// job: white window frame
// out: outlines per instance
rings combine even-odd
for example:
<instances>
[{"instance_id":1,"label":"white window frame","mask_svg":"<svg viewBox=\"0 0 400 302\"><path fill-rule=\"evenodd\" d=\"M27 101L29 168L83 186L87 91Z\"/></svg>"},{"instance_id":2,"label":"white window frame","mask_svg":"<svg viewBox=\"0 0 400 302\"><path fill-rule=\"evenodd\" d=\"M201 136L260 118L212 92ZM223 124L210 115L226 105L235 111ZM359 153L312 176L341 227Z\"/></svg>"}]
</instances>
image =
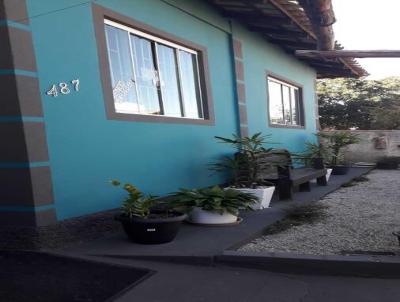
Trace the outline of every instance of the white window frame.
<instances>
[{"instance_id":1,"label":"white window frame","mask_svg":"<svg viewBox=\"0 0 400 302\"><path fill-rule=\"evenodd\" d=\"M268 97L268 119L271 125L276 127L305 128L305 121L304 106L303 97L302 92L303 94L303 89L301 86L297 86L275 77L271 75L267 75ZM298 105L297 112L299 124L287 123L278 123L272 122L270 111L270 104L271 100L269 90L269 85L270 81L284 86L294 89L298 91ZM282 116L285 121L284 112L284 107L283 100L281 100L283 109ZM281 97L283 97L283 93L281 89ZM292 108L290 108L290 111L292 115ZM290 107L292 103L290 99ZM291 98L291 93L289 93L290 98Z\"/></svg>"},{"instance_id":2,"label":"white window frame","mask_svg":"<svg viewBox=\"0 0 400 302\"><path fill-rule=\"evenodd\" d=\"M194 50L158 37L132 28L108 19L104 19L104 24L123 30L129 33L149 40L156 43L168 46L175 49L184 51L192 54L196 56L197 74L197 83L199 91L199 97L198 104L200 112L199 113L200 117L175 116L163 115L158 115L136 112L138 113L119 112L117 113L133 115L154 116L159 116L167 118L189 119L200 120L206 120L205 116L206 114L204 111L204 100L201 82L200 81L200 74L199 53ZM185 104L181 87L181 83L179 81L179 87L181 99L180 100L181 107L183 107L183 114ZM178 82L181 78L181 68L179 60L179 55L177 55L177 60ZM129 42L130 51L131 56L133 55L132 51L131 42ZM136 77L136 71L133 65L133 72L135 79ZM155 54L158 63L158 55L157 50ZM163 102L162 96L160 101ZM131 38L129 34L129 41ZM134 58L132 58L132 62Z\"/></svg>"}]
</instances>

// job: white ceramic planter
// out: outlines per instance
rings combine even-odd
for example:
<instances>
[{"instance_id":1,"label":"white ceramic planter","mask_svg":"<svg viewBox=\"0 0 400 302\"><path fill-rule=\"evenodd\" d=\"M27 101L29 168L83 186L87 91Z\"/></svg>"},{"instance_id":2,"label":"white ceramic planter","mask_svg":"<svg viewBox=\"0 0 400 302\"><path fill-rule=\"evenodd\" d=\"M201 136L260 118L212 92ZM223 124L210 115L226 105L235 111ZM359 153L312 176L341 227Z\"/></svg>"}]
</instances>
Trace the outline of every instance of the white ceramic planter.
<instances>
[{"instance_id":1,"label":"white ceramic planter","mask_svg":"<svg viewBox=\"0 0 400 302\"><path fill-rule=\"evenodd\" d=\"M245 193L249 193L254 195L258 198L258 203L252 205L253 210L259 210L270 207L269 206L275 189L274 185L269 187L259 187L255 189L247 188L235 188L233 189L238 190Z\"/></svg>"},{"instance_id":2,"label":"white ceramic planter","mask_svg":"<svg viewBox=\"0 0 400 302\"><path fill-rule=\"evenodd\" d=\"M190 222L200 224L228 224L237 222L238 217L227 212L220 214L219 213L202 210L201 208L196 207L195 206L189 215Z\"/></svg>"},{"instance_id":3,"label":"white ceramic planter","mask_svg":"<svg viewBox=\"0 0 400 302\"><path fill-rule=\"evenodd\" d=\"M330 177L332 173L332 170L334 169L329 168L327 169L326 178L327 182L328 182ZM318 180L315 179L311 180L311 182L316 183L317 181Z\"/></svg>"},{"instance_id":4,"label":"white ceramic planter","mask_svg":"<svg viewBox=\"0 0 400 302\"><path fill-rule=\"evenodd\" d=\"M327 168L326 180L329 181L330 175L331 177L332 171L334 169L329 168L328 170Z\"/></svg>"}]
</instances>

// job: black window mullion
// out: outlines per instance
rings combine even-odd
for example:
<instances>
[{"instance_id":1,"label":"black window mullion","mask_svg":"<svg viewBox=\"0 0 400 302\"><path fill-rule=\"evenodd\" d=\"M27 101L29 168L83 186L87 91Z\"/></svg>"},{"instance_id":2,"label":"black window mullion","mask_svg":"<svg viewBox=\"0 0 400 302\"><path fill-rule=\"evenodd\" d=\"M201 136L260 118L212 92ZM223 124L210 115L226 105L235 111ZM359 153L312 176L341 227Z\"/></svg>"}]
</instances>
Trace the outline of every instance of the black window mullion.
<instances>
[{"instance_id":1,"label":"black window mullion","mask_svg":"<svg viewBox=\"0 0 400 302\"><path fill-rule=\"evenodd\" d=\"M165 115L163 103L163 99L161 87L160 73L159 68L159 63L157 47L157 43L152 41L151 43L152 47L153 55L154 67L157 74L157 90L159 101L160 111L160 115Z\"/></svg>"},{"instance_id":2,"label":"black window mullion","mask_svg":"<svg viewBox=\"0 0 400 302\"><path fill-rule=\"evenodd\" d=\"M304 126L305 124L304 120L305 120L304 106L302 96L303 92L301 88L300 88L298 89L297 90L297 95L296 93L297 98L296 102L298 107L297 113L298 115L298 119L299 125Z\"/></svg>"}]
</instances>

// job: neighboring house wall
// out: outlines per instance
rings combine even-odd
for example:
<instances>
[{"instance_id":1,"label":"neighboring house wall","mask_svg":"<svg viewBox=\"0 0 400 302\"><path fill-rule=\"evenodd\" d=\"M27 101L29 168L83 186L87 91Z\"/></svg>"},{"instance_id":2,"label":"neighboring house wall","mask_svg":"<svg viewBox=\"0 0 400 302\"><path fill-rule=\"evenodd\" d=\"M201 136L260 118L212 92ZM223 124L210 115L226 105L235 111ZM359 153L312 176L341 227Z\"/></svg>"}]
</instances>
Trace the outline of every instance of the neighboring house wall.
<instances>
[{"instance_id":1,"label":"neighboring house wall","mask_svg":"<svg viewBox=\"0 0 400 302\"><path fill-rule=\"evenodd\" d=\"M379 159L390 156L400 157L400 130L357 130L349 132L359 135L360 142L356 144L351 145L345 149L345 157L348 161L353 163L360 162L377 162Z\"/></svg>"},{"instance_id":2,"label":"neighboring house wall","mask_svg":"<svg viewBox=\"0 0 400 302\"><path fill-rule=\"evenodd\" d=\"M214 136L229 136L233 134L253 134L260 131L266 134L272 134L272 140L280 143L277 147L298 151L303 148L305 140L311 140L315 131L314 90L315 72L278 48L267 43L264 39L221 17L217 11L203 1L163 0L97 0L96 4L173 35L200 45L207 49L213 108L215 119L214 123L206 125L128 121L109 119L106 113L93 18L92 4L82 0L26 0L30 19L29 30L32 34L39 82L44 115L41 119L45 124L56 212L59 220L118 207L124 193L108 184L111 179L132 182L146 193L164 195L181 187L202 187L226 181L222 176L212 175L207 166L224 154L233 152L230 148L216 142ZM303 85L306 125L304 129L272 128L268 126L267 109L267 70ZM45 94L52 85L68 81L80 79L80 90L55 98Z\"/></svg>"}]
</instances>

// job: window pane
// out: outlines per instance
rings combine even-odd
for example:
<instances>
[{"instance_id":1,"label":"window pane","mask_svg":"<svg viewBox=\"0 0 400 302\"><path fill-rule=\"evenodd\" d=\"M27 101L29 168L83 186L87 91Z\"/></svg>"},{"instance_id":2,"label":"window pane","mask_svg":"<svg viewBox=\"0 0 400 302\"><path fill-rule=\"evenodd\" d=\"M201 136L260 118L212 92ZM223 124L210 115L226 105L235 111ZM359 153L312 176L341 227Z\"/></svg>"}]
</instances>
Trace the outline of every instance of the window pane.
<instances>
[{"instance_id":1,"label":"window pane","mask_svg":"<svg viewBox=\"0 0 400 302\"><path fill-rule=\"evenodd\" d=\"M125 113L138 113L138 107L136 91L129 44L129 37L127 32L123 30L107 25L106 28L106 34L112 85L116 112Z\"/></svg>"},{"instance_id":2,"label":"window pane","mask_svg":"<svg viewBox=\"0 0 400 302\"><path fill-rule=\"evenodd\" d=\"M159 97L157 87L158 79L154 64L154 58L153 54L152 43L148 40L137 36L131 35L132 47L134 56L136 77L138 93L139 112L147 114L160 114Z\"/></svg>"},{"instance_id":3,"label":"window pane","mask_svg":"<svg viewBox=\"0 0 400 302\"><path fill-rule=\"evenodd\" d=\"M180 96L178 82L178 78L176 58L174 49L157 43L158 59L158 64L160 79L160 84L162 95L162 100L163 104L164 114L170 116L181 117L182 115L180 101Z\"/></svg>"},{"instance_id":4,"label":"window pane","mask_svg":"<svg viewBox=\"0 0 400 302\"><path fill-rule=\"evenodd\" d=\"M269 109L270 119L271 123L278 124L284 124L283 115L282 97L281 90L281 85L278 83L271 81L269 81Z\"/></svg>"},{"instance_id":5,"label":"window pane","mask_svg":"<svg viewBox=\"0 0 400 302\"><path fill-rule=\"evenodd\" d=\"M292 120L292 124L295 125L300 125L301 123L300 124L299 103L299 90L294 88L292 88L291 91L291 102Z\"/></svg>"},{"instance_id":6,"label":"window pane","mask_svg":"<svg viewBox=\"0 0 400 302\"><path fill-rule=\"evenodd\" d=\"M184 111L186 117L195 118L199 118L203 117L201 107L199 107L200 101L200 95L198 74L198 70L197 59L196 55L189 53L185 51L179 51L180 70L181 76L181 82L182 92L184 104Z\"/></svg>"},{"instance_id":7,"label":"window pane","mask_svg":"<svg viewBox=\"0 0 400 302\"><path fill-rule=\"evenodd\" d=\"M291 115L290 92L290 88L287 86L282 85L283 102L284 110L284 123L290 125L291 123Z\"/></svg>"}]
</instances>

